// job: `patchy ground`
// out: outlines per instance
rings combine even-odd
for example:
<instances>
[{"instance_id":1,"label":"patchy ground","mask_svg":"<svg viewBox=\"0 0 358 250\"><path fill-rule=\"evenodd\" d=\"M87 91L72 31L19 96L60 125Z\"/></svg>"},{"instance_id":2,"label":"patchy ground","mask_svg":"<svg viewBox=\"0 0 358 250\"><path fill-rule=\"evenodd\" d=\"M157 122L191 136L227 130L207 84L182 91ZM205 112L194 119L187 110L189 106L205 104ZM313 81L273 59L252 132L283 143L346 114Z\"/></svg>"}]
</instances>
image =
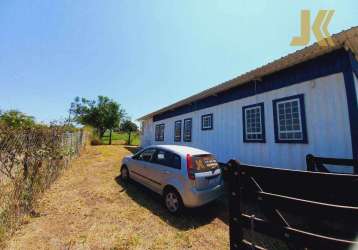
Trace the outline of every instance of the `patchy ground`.
<instances>
[{"instance_id":1,"label":"patchy ground","mask_svg":"<svg viewBox=\"0 0 358 250\"><path fill-rule=\"evenodd\" d=\"M46 192L36 208L39 217L29 219L7 243L7 249L139 249L228 249L229 240L226 210L225 204L219 200L202 208L187 210L183 216L174 217L165 210L160 201L160 197L138 184L132 183L127 186L123 185L118 181L119 165L120 159L134 149L121 146L97 146L88 148L79 159L75 160L70 168L52 185L51 189Z\"/></svg>"}]
</instances>

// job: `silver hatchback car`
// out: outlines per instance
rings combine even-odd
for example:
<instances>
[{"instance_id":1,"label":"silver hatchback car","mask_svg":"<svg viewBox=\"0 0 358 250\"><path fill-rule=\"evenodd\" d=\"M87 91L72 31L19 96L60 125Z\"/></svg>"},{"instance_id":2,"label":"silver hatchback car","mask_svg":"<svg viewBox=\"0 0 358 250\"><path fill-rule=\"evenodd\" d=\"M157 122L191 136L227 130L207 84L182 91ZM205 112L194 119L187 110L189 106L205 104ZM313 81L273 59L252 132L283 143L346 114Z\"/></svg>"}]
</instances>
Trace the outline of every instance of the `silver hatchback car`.
<instances>
[{"instance_id":1,"label":"silver hatchback car","mask_svg":"<svg viewBox=\"0 0 358 250\"><path fill-rule=\"evenodd\" d=\"M124 182L132 179L142 184L163 196L166 208L172 213L179 213L183 207L197 207L212 201L220 196L223 192L223 182L219 165L214 156L208 152L191 147L175 145L156 145L145 148L134 155L123 158L121 169L121 177Z\"/></svg>"}]
</instances>

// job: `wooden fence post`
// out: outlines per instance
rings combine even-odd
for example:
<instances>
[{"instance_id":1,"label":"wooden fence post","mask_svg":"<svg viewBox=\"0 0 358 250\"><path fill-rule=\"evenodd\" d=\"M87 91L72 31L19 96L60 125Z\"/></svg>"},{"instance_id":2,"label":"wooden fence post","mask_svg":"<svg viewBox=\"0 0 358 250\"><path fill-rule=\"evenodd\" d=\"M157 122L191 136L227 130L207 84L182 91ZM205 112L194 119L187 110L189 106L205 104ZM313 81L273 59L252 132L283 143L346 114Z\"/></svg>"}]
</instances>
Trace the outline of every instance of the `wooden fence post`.
<instances>
[{"instance_id":1,"label":"wooden fence post","mask_svg":"<svg viewBox=\"0 0 358 250\"><path fill-rule=\"evenodd\" d=\"M240 183L240 174L239 169L240 163L235 160L230 160L227 164L228 168L229 200L229 219L230 249L243 249L243 242L242 244L243 237L243 233L241 225L241 207L240 200L241 196Z\"/></svg>"},{"instance_id":2,"label":"wooden fence post","mask_svg":"<svg viewBox=\"0 0 358 250\"><path fill-rule=\"evenodd\" d=\"M307 171L311 171L311 172L315 171L315 167L314 156L312 154L308 154L307 156L306 154L306 161Z\"/></svg>"}]
</instances>

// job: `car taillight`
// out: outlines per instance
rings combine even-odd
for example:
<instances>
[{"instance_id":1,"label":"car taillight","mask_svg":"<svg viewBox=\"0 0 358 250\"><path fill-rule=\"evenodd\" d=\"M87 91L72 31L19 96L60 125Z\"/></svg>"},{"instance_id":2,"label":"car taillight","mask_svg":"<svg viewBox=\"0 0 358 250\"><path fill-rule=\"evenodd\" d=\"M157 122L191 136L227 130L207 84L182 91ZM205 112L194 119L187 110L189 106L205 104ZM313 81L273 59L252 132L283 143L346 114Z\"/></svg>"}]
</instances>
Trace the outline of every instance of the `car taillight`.
<instances>
[{"instance_id":1,"label":"car taillight","mask_svg":"<svg viewBox=\"0 0 358 250\"><path fill-rule=\"evenodd\" d=\"M186 158L187 162L187 170L188 178L192 180L195 180L195 175L192 171L193 169L192 162L192 158L190 154L187 154Z\"/></svg>"}]
</instances>

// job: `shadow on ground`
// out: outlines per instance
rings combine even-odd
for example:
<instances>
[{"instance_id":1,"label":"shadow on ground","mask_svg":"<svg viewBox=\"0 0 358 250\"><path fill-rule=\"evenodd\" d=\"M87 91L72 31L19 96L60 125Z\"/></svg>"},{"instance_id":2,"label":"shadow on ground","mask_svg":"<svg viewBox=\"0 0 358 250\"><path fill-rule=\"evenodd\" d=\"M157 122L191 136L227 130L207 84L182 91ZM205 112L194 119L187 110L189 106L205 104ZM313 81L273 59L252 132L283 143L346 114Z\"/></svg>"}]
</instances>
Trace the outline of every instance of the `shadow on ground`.
<instances>
[{"instance_id":1,"label":"shadow on ground","mask_svg":"<svg viewBox=\"0 0 358 250\"><path fill-rule=\"evenodd\" d=\"M131 181L128 183L123 183L120 178L120 175L114 179L119 186L123 188L120 192L125 192L136 202L147 209L170 225L180 230L185 230L194 229L210 223L217 218L221 220L226 224L228 224L228 205L225 196L219 199L203 206L196 208L185 209L181 215L177 216L171 215L166 209L163 204L161 196L138 183Z\"/></svg>"}]
</instances>

